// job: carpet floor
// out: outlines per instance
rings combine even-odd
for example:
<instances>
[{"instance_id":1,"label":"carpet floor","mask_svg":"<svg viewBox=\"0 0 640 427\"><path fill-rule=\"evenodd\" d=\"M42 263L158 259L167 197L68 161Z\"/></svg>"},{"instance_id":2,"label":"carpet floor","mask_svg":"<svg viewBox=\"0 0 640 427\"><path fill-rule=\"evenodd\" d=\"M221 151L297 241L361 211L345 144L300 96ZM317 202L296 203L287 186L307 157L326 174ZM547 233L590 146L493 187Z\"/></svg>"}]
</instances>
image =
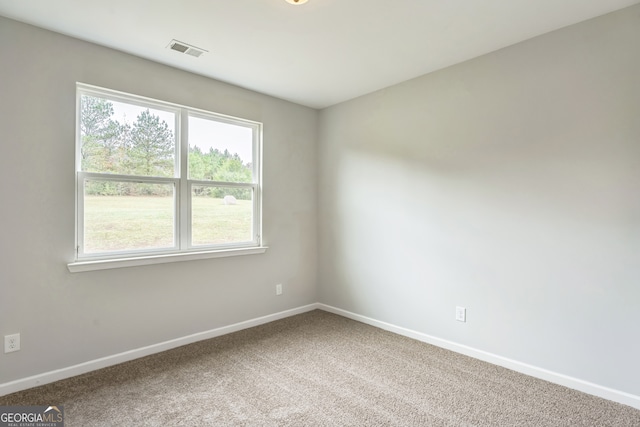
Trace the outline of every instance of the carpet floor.
<instances>
[{"instance_id":1,"label":"carpet floor","mask_svg":"<svg viewBox=\"0 0 640 427\"><path fill-rule=\"evenodd\" d=\"M66 427L115 426L517 426L640 426L639 410L550 383L329 313L317 310L242 331L185 346L39 387L0 397L0 405L64 405Z\"/></svg>"}]
</instances>

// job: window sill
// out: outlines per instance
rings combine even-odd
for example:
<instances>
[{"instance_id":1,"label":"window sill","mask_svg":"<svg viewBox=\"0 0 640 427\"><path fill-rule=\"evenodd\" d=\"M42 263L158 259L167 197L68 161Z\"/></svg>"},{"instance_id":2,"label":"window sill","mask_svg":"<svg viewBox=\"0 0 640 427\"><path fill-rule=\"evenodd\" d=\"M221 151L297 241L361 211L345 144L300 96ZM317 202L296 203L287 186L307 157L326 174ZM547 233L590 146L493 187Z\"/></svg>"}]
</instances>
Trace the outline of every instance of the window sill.
<instances>
[{"instance_id":1,"label":"window sill","mask_svg":"<svg viewBox=\"0 0 640 427\"><path fill-rule=\"evenodd\" d=\"M139 257L98 260L79 261L67 264L69 271L73 273L78 272L131 267L137 266L157 264L215 258L259 254L264 253L269 248L265 246L258 247L199 252L190 252L174 254L168 254Z\"/></svg>"}]
</instances>

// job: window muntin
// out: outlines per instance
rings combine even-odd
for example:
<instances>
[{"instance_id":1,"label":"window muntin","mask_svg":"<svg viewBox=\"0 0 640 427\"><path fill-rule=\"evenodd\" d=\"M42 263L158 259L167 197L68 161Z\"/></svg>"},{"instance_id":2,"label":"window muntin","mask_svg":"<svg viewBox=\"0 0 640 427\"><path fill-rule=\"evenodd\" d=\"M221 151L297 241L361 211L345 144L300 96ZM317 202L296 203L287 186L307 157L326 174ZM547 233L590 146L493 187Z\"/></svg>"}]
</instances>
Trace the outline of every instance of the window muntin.
<instances>
[{"instance_id":1,"label":"window muntin","mask_svg":"<svg viewBox=\"0 0 640 427\"><path fill-rule=\"evenodd\" d=\"M77 260L107 259L158 254L260 247L260 147L261 127L258 123L84 85L78 83L77 148Z\"/></svg>"}]
</instances>

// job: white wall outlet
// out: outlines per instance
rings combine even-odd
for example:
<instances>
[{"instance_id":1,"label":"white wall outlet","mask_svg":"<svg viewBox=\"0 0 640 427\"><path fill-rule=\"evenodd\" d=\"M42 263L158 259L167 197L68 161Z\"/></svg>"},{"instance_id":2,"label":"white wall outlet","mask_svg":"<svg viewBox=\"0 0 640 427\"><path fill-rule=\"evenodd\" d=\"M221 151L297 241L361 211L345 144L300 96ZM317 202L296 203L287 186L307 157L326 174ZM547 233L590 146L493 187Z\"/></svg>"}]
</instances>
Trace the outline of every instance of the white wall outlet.
<instances>
[{"instance_id":1,"label":"white wall outlet","mask_svg":"<svg viewBox=\"0 0 640 427\"><path fill-rule=\"evenodd\" d=\"M462 322L466 322L466 308L464 307L457 306L456 309L456 320Z\"/></svg>"},{"instance_id":2,"label":"white wall outlet","mask_svg":"<svg viewBox=\"0 0 640 427\"><path fill-rule=\"evenodd\" d=\"M4 353L9 353L17 351L21 350L20 349L20 333L16 334L8 335L4 336Z\"/></svg>"},{"instance_id":3,"label":"white wall outlet","mask_svg":"<svg viewBox=\"0 0 640 427\"><path fill-rule=\"evenodd\" d=\"M276 284L276 295L282 295L283 291L283 285L281 284Z\"/></svg>"}]
</instances>

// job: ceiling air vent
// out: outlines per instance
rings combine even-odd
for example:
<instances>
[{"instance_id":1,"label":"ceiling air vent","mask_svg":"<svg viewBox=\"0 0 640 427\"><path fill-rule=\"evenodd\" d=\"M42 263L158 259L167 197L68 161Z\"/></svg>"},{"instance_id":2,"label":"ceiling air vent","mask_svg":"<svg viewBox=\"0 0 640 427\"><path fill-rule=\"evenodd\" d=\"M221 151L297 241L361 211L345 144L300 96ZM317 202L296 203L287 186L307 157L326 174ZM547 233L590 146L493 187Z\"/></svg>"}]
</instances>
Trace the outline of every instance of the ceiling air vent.
<instances>
[{"instance_id":1,"label":"ceiling air vent","mask_svg":"<svg viewBox=\"0 0 640 427\"><path fill-rule=\"evenodd\" d=\"M207 51L203 49L178 41L174 39L169 44L167 47L178 52L186 54L191 56L198 57Z\"/></svg>"}]
</instances>

